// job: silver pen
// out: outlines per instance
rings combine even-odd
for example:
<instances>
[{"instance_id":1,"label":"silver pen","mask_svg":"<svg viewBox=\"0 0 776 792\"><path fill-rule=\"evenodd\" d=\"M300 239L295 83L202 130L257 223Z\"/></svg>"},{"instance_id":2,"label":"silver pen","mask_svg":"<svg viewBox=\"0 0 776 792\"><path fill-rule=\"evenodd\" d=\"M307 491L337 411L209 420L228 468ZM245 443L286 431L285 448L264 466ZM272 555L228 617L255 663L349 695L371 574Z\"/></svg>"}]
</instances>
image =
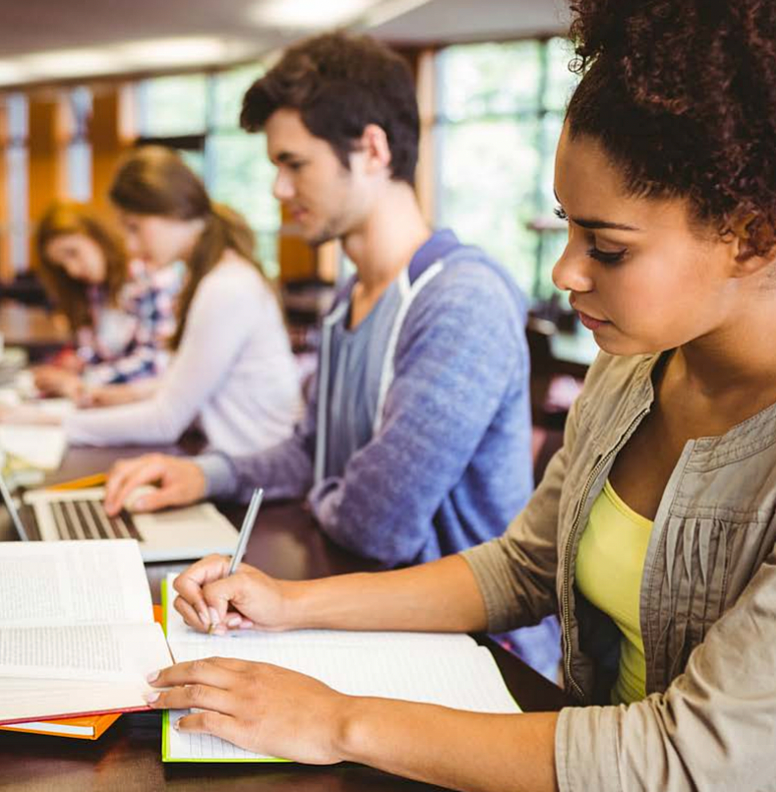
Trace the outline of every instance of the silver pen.
<instances>
[{"instance_id":1,"label":"silver pen","mask_svg":"<svg viewBox=\"0 0 776 792\"><path fill-rule=\"evenodd\" d=\"M245 553L262 501L264 492L262 488L256 488L254 490L239 533L237 544L228 571L228 576L235 573Z\"/></svg>"},{"instance_id":2,"label":"silver pen","mask_svg":"<svg viewBox=\"0 0 776 792\"><path fill-rule=\"evenodd\" d=\"M264 492L262 488L256 488L253 492L240 530L237 542L230 564L227 575L230 576L234 574L239 566L245 553L262 501ZM211 623L207 633L212 634L217 625Z\"/></svg>"}]
</instances>

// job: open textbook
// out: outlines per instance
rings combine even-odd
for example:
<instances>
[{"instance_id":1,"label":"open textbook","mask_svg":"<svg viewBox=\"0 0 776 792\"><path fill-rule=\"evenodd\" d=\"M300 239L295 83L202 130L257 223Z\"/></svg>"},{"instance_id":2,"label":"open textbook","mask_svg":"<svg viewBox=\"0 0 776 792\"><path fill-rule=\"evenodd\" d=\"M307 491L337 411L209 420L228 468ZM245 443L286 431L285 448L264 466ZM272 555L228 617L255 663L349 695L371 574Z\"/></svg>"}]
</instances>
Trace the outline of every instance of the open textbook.
<instances>
[{"instance_id":1,"label":"open textbook","mask_svg":"<svg viewBox=\"0 0 776 792\"><path fill-rule=\"evenodd\" d=\"M48 543L0 542L0 723L4 723L148 708L142 696L151 690L146 681L147 674L173 663L160 626L154 623L150 591L136 540L106 540L101 542L65 541Z\"/></svg>"},{"instance_id":2,"label":"open textbook","mask_svg":"<svg viewBox=\"0 0 776 792\"><path fill-rule=\"evenodd\" d=\"M177 662L212 656L228 657L271 663L307 674L346 694L382 697L437 704L459 709L489 713L517 713L521 711L508 690L489 651L465 635L433 633L367 632L305 630L276 633L245 631L222 637L205 635L189 629L172 605L174 574L167 577L163 598L168 642ZM276 758L253 753L209 735L181 733L170 727L186 711L168 711L163 716L163 760L167 762L194 761L214 762L280 761Z\"/></svg>"}]
</instances>

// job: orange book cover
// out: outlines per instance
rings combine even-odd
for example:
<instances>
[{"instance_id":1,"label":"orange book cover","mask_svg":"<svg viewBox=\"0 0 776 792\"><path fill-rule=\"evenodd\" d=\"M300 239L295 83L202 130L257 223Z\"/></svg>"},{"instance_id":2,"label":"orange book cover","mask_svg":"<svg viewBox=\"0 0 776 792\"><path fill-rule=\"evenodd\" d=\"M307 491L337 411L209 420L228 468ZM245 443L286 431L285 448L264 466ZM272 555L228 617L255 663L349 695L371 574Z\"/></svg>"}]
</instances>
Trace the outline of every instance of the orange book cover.
<instances>
[{"instance_id":1,"label":"orange book cover","mask_svg":"<svg viewBox=\"0 0 776 792\"><path fill-rule=\"evenodd\" d=\"M79 739L96 740L120 717L122 713L109 713L105 714L73 718L42 721L33 721L4 726L0 726L1 730L69 737Z\"/></svg>"}]
</instances>

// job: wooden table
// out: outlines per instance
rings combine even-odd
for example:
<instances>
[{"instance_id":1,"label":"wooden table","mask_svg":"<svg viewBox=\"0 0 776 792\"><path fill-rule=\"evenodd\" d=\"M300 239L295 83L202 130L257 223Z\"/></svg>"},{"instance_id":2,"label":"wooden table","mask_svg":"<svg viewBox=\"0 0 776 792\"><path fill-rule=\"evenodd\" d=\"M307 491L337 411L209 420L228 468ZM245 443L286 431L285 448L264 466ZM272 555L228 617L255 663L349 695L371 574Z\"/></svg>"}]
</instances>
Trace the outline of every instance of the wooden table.
<instances>
[{"instance_id":1,"label":"wooden table","mask_svg":"<svg viewBox=\"0 0 776 792\"><path fill-rule=\"evenodd\" d=\"M65 318L60 314L52 314L42 308L26 306L20 303L4 300L0 304L0 330L6 346L21 346L27 349L31 360L38 360L43 356L55 351L71 342L72 338Z\"/></svg>"},{"instance_id":2,"label":"wooden table","mask_svg":"<svg viewBox=\"0 0 776 792\"><path fill-rule=\"evenodd\" d=\"M148 792L161 789L190 790L230 790L314 792L405 792L437 789L358 765L345 764L329 767L309 767L297 765L162 764L160 712L125 714L100 740L93 742L34 735L0 732L0 788L32 792L113 792ZM368 569L370 564L330 543L298 501L264 505L246 554L246 561L282 579L302 579ZM561 690L485 637L481 639L493 653L509 688L525 711L556 710L568 703ZM50 477L51 483L105 470L116 457L138 453L141 449L70 449L58 474ZM147 569L155 599L158 603L159 584L167 571L184 568L185 564L150 564ZM238 524L246 507L237 504L218 504L234 523Z\"/></svg>"}]
</instances>

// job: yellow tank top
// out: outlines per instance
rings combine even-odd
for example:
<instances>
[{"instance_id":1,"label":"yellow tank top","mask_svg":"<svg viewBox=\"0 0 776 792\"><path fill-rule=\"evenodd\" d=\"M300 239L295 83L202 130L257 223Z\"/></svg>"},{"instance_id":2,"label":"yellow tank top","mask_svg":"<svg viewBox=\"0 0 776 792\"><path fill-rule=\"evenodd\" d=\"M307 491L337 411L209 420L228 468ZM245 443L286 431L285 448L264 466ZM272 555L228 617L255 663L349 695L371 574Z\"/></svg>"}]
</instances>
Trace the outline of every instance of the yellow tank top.
<instances>
[{"instance_id":1,"label":"yellow tank top","mask_svg":"<svg viewBox=\"0 0 776 792\"><path fill-rule=\"evenodd\" d=\"M646 694L646 670L643 644L640 626L639 600L644 563L653 523L631 509L621 500L607 480L603 490L594 503L584 532L580 540L576 565L576 584L581 593L594 605L612 618L622 634L619 673L612 691L612 703L629 703L643 699Z\"/></svg>"}]
</instances>

